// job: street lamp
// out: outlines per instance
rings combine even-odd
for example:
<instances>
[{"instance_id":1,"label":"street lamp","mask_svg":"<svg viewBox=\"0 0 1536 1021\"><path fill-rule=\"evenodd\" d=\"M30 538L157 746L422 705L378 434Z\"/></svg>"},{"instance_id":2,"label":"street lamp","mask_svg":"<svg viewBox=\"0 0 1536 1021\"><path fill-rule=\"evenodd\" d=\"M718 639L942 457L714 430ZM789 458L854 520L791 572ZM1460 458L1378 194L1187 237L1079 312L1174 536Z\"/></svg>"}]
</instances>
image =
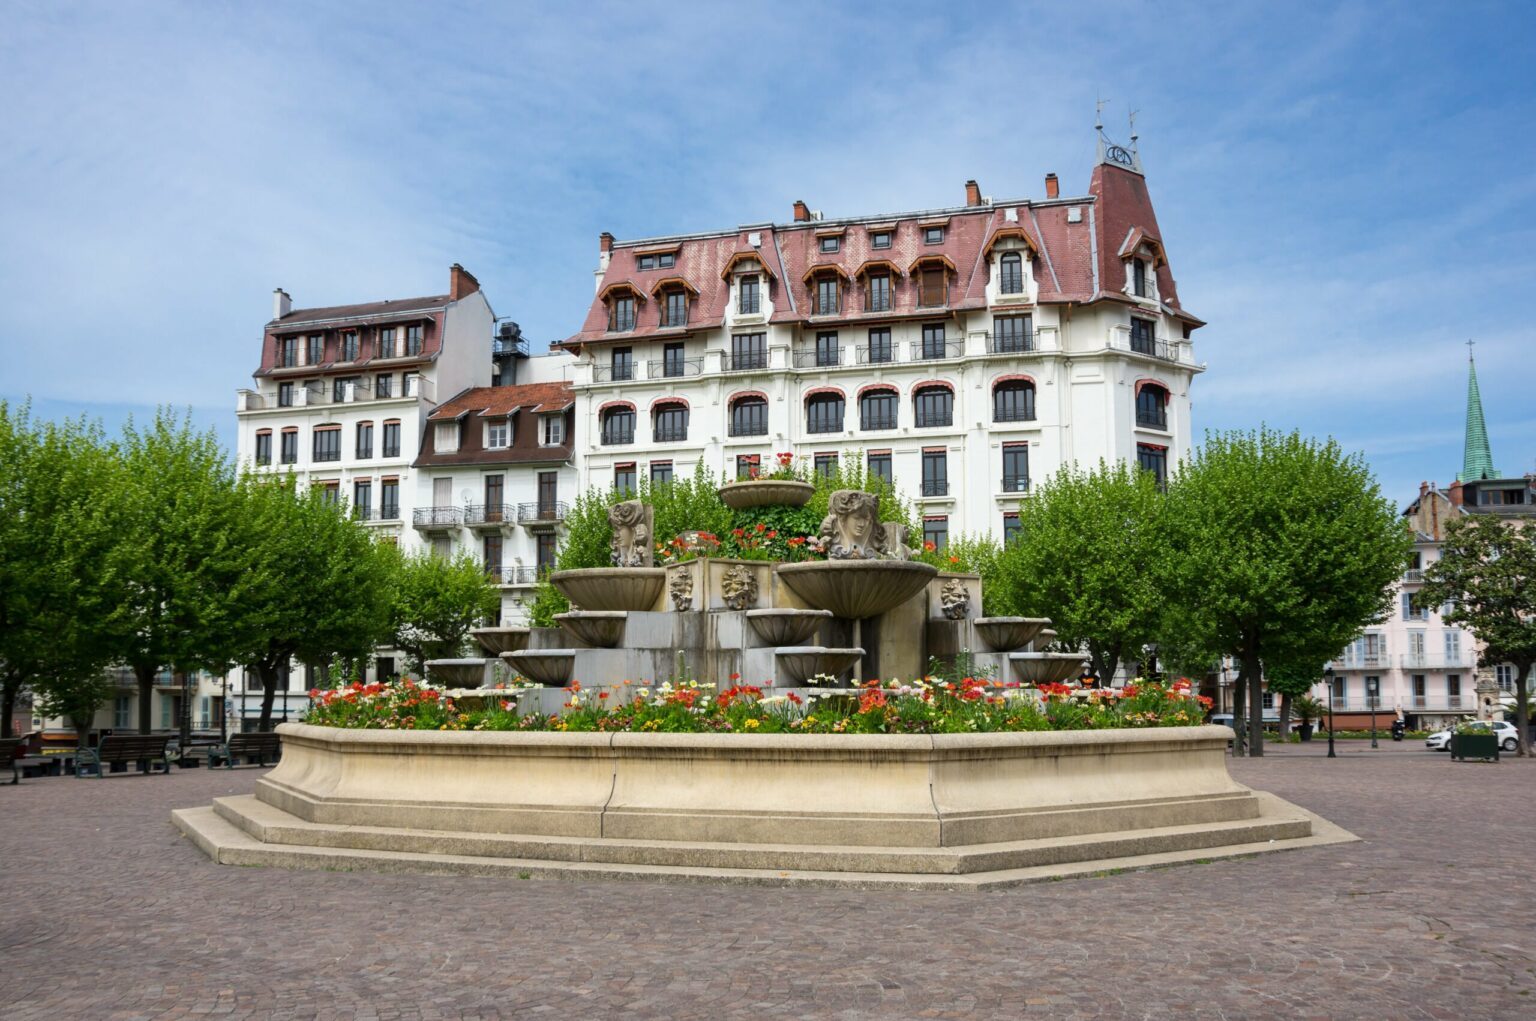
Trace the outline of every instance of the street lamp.
<instances>
[{"instance_id":1,"label":"street lamp","mask_svg":"<svg viewBox=\"0 0 1536 1021\"><path fill-rule=\"evenodd\" d=\"M1331 661L1325 666L1325 678L1327 689L1326 693L1328 712L1328 750L1327 757L1336 758L1334 728L1334 667Z\"/></svg>"},{"instance_id":2,"label":"street lamp","mask_svg":"<svg viewBox=\"0 0 1536 1021\"><path fill-rule=\"evenodd\" d=\"M1379 698L1379 678L1367 678L1367 694L1371 716L1371 748L1378 748L1376 725L1376 709Z\"/></svg>"}]
</instances>

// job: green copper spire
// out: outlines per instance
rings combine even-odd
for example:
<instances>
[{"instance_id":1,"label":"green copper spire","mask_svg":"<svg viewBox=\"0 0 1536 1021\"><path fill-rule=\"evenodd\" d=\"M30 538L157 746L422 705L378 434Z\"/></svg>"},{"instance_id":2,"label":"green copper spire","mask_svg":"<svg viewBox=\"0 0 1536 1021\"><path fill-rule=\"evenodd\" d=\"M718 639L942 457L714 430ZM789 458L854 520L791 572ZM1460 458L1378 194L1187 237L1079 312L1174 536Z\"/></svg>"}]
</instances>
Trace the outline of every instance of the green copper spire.
<instances>
[{"instance_id":1,"label":"green copper spire","mask_svg":"<svg viewBox=\"0 0 1536 1021\"><path fill-rule=\"evenodd\" d=\"M1469 341L1469 375L1463 467L1458 478L1464 482L1499 477L1492 461L1480 396L1474 361L1470 352L1471 341Z\"/></svg>"}]
</instances>

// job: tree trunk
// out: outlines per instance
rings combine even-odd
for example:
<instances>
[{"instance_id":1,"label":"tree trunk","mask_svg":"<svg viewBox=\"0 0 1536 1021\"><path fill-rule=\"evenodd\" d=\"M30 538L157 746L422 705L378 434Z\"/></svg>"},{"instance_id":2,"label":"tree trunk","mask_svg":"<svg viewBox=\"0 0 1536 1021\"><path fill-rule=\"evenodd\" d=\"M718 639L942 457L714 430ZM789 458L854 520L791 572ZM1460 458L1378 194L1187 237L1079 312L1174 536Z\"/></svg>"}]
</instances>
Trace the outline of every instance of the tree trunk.
<instances>
[{"instance_id":1,"label":"tree trunk","mask_svg":"<svg viewBox=\"0 0 1536 1021\"><path fill-rule=\"evenodd\" d=\"M152 730L152 708L153 684L157 667L134 664L133 668L137 681L138 688L139 714L138 733L143 734L150 734Z\"/></svg>"},{"instance_id":2,"label":"tree trunk","mask_svg":"<svg viewBox=\"0 0 1536 1021\"><path fill-rule=\"evenodd\" d=\"M1251 654L1251 660L1245 663L1245 672L1248 676L1249 688L1249 756L1260 758L1263 754L1262 667L1259 658L1256 654Z\"/></svg>"},{"instance_id":3,"label":"tree trunk","mask_svg":"<svg viewBox=\"0 0 1536 1021\"><path fill-rule=\"evenodd\" d=\"M182 703L178 722L180 745L184 755L191 746L192 710L192 688L189 674L183 671L182 692Z\"/></svg>"},{"instance_id":4,"label":"tree trunk","mask_svg":"<svg viewBox=\"0 0 1536 1021\"><path fill-rule=\"evenodd\" d=\"M1516 665L1517 674L1515 683L1516 699L1516 721L1518 746L1517 753L1519 757L1526 757L1530 755L1528 735L1530 723L1528 676L1533 665L1530 661Z\"/></svg>"},{"instance_id":5,"label":"tree trunk","mask_svg":"<svg viewBox=\"0 0 1536 1021\"><path fill-rule=\"evenodd\" d=\"M10 737L15 735L13 717L21 686L21 678L19 672L7 671L0 683L0 737Z\"/></svg>"},{"instance_id":6,"label":"tree trunk","mask_svg":"<svg viewBox=\"0 0 1536 1021\"><path fill-rule=\"evenodd\" d=\"M1246 753L1246 691L1247 693L1245 666L1240 663L1238 675L1233 686L1233 728L1234 732L1233 751L1234 757L1243 757Z\"/></svg>"},{"instance_id":7,"label":"tree trunk","mask_svg":"<svg viewBox=\"0 0 1536 1021\"><path fill-rule=\"evenodd\" d=\"M1100 687L1111 687L1119 662L1119 646L1105 647L1092 641L1088 642L1090 665L1098 679Z\"/></svg>"},{"instance_id":8,"label":"tree trunk","mask_svg":"<svg viewBox=\"0 0 1536 1021\"><path fill-rule=\"evenodd\" d=\"M87 748L94 714L82 718L71 716L71 723L75 728L77 736L77 753Z\"/></svg>"},{"instance_id":9,"label":"tree trunk","mask_svg":"<svg viewBox=\"0 0 1536 1021\"><path fill-rule=\"evenodd\" d=\"M1289 693L1283 693L1281 699L1279 714L1279 723L1278 732L1280 741L1284 742L1288 736L1292 702L1293 696Z\"/></svg>"},{"instance_id":10,"label":"tree trunk","mask_svg":"<svg viewBox=\"0 0 1536 1021\"><path fill-rule=\"evenodd\" d=\"M275 698L278 673L277 667L269 662L258 662L255 666L256 673L262 683L263 691L261 713L258 724L258 731L265 732L272 730L272 715Z\"/></svg>"}]
</instances>

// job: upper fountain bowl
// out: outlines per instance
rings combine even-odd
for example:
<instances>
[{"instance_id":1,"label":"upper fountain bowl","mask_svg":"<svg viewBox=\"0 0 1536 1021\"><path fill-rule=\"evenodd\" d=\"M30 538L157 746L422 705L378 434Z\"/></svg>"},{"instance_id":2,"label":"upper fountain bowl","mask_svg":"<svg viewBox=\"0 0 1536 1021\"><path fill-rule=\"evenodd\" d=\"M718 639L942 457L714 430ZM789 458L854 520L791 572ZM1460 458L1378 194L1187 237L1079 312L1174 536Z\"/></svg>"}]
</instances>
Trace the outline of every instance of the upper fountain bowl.
<instances>
[{"instance_id":1,"label":"upper fountain bowl","mask_svg":"<svg viewBox=\"0 0 1536 1021\"><path fill-rule=\"evenodd\" d=\"M938 572L932 565L914 561L892 560L831 560L778 565L776 569L779 576L794 593L814 608L829 610L837 617L845 619L862 619L879 615L895 608L920 592Z\"/></svg>"}]
</instances>

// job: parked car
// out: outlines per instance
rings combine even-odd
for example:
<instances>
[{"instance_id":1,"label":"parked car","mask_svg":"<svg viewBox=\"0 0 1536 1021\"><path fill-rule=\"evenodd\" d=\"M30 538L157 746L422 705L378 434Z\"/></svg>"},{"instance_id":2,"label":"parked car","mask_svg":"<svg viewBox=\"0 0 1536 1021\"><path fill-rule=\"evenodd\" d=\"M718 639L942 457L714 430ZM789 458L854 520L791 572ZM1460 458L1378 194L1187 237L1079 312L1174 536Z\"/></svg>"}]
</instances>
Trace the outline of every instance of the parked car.
<instances>
[{"instance_id":1,"label":"parked car","mask_svg":"<svg viewBox=\"0 0 1536 1021\"><path fill-rule=\"evenodd\" d=\"M1491 724L1479 721L1471 725L1481 730L1486 730L1491 726L1495 735L1499 737L1500 748L1505 751L1515 751L1518 745L1517 729L1513 724L1506 721L1498 721ZM1444 729L1430 734L1426 739L1426 745L1430 750L1441 751L1449 751L1452 729Z\"/></svg>"}]
</instances>

